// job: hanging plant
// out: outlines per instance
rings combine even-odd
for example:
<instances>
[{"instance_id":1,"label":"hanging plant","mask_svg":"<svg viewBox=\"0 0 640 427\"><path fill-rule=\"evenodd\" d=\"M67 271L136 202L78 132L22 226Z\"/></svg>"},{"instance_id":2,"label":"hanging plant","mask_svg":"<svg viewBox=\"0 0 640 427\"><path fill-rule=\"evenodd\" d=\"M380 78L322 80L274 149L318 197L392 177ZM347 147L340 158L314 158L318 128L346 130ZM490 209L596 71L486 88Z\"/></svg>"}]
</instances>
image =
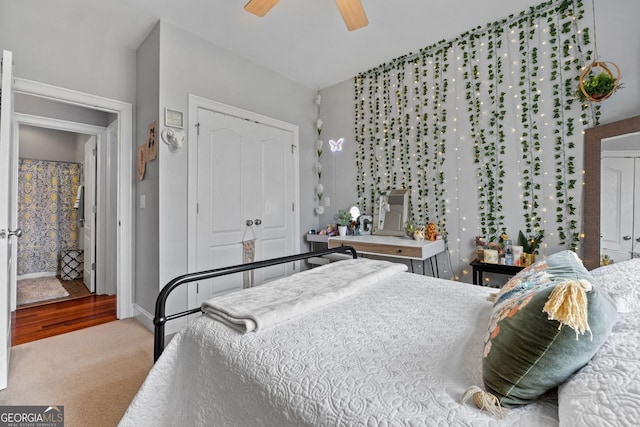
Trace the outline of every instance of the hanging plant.
<instances>
[{"instance_id":1,"label":"hanging plant","mask_svg":"<svg viewBox=\"0 0 640 427\"><path fill-rule=\"evenodd\" d=\"M615 63L609 62L600 62L598 56L596 32L595 0L592 0L593 27L594 49L594 61L583 69L579 77L578 83L579 87L576 94L581 101L600 102L610 97L620 86L620 81L621 75L619 67ZM615 72L611 71L613 67Z\"/></svg>"},{"instance_id":2,"label":"hanging plant","mask_svg":"<svg viewBox=\"0 0 640 427\"><path fill-rule=\"evenodd\" d=\"M619 89L621 88L620 82L621 76L619 67L614 63L596 61L587 66L580 75L579 80L579 88L576 92L576 96L583 102L589 101L592 102L601 102L608 98ZM612 67L615 71L611 70Z\"/></svg>"}]
</instances>

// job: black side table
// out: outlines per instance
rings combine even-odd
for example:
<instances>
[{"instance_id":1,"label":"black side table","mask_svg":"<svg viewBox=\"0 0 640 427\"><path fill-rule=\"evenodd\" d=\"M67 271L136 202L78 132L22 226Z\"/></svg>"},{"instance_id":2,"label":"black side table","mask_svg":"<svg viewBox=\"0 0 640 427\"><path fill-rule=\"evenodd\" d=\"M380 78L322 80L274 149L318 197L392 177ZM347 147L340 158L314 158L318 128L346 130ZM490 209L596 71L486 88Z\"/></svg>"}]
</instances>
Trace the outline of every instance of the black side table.
<instances>
[{"instance_id":1,"label":"black side table","mask_svg":"<svg viewBox=\"0 0 640 427\"><path fill-rule=\"evenodd\" d=\"M484 272L501 274L513 276L523 269L524 269L524 266L485 263L481 262L476 259L470 263L473 269L473 285L480 285L484 286L482 278Z\"/></svg>"}]
</instances>

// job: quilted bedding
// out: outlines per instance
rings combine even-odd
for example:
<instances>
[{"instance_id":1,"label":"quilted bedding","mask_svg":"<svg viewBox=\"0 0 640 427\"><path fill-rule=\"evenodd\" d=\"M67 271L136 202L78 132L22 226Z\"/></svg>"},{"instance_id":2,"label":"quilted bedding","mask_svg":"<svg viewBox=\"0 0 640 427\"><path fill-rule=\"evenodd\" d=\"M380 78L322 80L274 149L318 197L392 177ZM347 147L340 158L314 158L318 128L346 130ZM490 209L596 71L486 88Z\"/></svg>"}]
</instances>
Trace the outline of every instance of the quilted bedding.
<instances>
[{"instance_id":1,"label":"quilted bedding","mask_svg":"<svg viewBox=\"0 0 640 427\"><path fill-rule=\"evenodd\" d=\"M477 426L535 426L558 425L557 396L549 395L530 405L512 410L499 422L470 403L461 404L461 397L468 385L481 384L482 345L491 305L486 298L494 290L456 282L399 272L364 289L358 294L263 330L244 334L204 315L176 335L152 370L121 421L122 426L204 425L227 426L382 426L408 425Z\"/></svg>"},{"instance_id":2,"label":"quilted bedding","mask_svg":"<svg viewBox=\"0 0 640 427\"><path fill-rule=\"evenodd\" d=\"M621 426L637 426L640 418L640 259L633 259L593 270L592 274L605 287L616 303L619 316L611 335L591 361L559 388L559 415L561 427L578 426L582 427Z\"/></svg>"}]
</instances>

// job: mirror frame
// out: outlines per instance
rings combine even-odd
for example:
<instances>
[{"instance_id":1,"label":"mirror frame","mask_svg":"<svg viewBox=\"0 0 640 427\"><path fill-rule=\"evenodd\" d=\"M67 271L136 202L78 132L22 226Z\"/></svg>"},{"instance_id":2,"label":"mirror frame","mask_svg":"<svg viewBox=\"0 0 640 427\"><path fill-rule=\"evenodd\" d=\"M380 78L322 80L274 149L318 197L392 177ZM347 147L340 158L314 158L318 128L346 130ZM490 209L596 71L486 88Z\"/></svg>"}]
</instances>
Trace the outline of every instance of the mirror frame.
<instances>
[{"instance_id":1,"label":"mirror frame","mask_svg":"<svg viewBox=\"0 0 640 427\"><path fill-rule=\"evenodd\" d=\"M601 189L600 185L601 173L601 154L602 140L612 137L636 132L640 132L640 115L607 124L594 127L585 130L584 139L584 182L583 205L583 231L584 235L582 245L583 263L587 269L591 270L600 266L600 229Z\"/></svg>"}]
</instances>

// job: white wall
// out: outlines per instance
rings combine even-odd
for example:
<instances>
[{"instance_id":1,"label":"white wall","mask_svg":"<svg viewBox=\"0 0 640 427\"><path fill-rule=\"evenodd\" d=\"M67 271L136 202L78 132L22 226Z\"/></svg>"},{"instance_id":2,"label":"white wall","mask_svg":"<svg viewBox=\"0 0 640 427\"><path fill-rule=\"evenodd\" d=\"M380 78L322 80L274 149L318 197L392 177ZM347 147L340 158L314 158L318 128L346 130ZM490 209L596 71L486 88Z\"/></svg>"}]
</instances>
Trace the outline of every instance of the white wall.
<instances>
[{"instance_id":1,"label":"white wall","mask_svg":"<svg viewBox=\"0 0 640 427\"><path fill-rule=\"evenodd\" d=\"M619 0L614 7L603 7L603 2L597 2L596 9L597 42L600 60L616 62L621 69L623 88L602 104L601 124L607 123L640 114L640 104L637 99L640 89L640 27L635 22L635 18L640 15L640 3L635 0ZM354 88L353 79L346 81L322 90L322 100L321 115L324 121L322 135L325 142L330 138L345 137L344 151L336 155L326 150L322 157L323 170L322 181L325 188L325 196L331 197L331 205L320 218L321 227L333 222L337 209L344 209L357 201L355 183L356 175L354 137ZM452 257L452 267L448 266L448 260L441 259L440 270L446 269L452 274L459 275L463 281L471 282L471 276L466 261ZM459 189L461 195L466 191L474 192L477 187L475 182L463 182ZM457 218L476 216L476 211L452 213ZM504 206L504 212L515 211L520 212L521 206ZM456 227L457 220L448 218L449 227ZM554 165L547 165L545 171L553 174ZM579 155L580 164L575 164L578 169L582 169L582 156ZM466 112L467 105L465 99L460 109ZM514 165L518 159L512 159Z\"/></svg>"}]
</instances>

